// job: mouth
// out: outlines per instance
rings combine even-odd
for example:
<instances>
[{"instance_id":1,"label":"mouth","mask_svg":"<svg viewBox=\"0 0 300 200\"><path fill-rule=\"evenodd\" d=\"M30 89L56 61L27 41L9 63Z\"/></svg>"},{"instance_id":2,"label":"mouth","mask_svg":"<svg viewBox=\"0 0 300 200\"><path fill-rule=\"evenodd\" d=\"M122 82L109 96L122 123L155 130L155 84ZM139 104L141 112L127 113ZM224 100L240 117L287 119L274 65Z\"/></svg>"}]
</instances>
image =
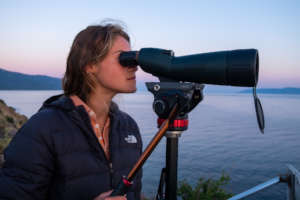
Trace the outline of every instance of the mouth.
<instances>
[{"instance_id":1,"label":"mouth","mask_svg":"<svg viewBox=\"0 0 300 200\"><path fill-rule=\"evenodd\" d=\"M135 80L136 78L137 77L133 76L127 79L128 80Z\"/></svg>"}]
</instances>

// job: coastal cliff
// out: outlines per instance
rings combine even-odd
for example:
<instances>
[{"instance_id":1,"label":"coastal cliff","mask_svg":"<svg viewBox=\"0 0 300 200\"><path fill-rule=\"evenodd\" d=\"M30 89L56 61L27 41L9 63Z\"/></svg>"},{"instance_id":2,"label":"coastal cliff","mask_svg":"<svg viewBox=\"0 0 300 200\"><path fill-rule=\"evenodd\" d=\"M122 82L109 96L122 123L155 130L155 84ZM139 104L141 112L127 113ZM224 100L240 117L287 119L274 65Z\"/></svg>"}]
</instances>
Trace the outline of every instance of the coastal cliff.
<instances>
[{"instance_id":1,"label":"coastal cliff","mask_svg":"<svg viewBox=\"0 0 300 200\"><path fill-rule=\"evenodd\" d=\"M0 99L0 167L2 166L3 162L3 151L7 145L8 145L11 139L16 133L19 128L27 121L27 117L23 115L18 114L15 110L14 108L7 106L5 102L4 101Z\"/></svg>"}]
</instances>

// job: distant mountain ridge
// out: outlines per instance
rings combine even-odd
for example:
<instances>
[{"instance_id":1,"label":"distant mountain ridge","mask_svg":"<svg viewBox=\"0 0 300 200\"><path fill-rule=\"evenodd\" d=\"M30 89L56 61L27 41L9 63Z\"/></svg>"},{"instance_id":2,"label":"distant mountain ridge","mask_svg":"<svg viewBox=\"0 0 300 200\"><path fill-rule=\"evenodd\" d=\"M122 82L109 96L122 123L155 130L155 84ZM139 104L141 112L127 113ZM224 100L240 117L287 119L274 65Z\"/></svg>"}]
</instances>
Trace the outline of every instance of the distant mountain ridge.
<instances>
[{"instance_id":1,"label":"distant mountain ridge","mask_svg":"<svg viewBox=\"0 0 300 200\"><path fill-rule=\"evenodd\" d=\"M42 75L31 75L15 72L8 71L1 68L0 69L0 90L61 90L61 80L62 79L53 77Z\"/></svg>"},{"instance_id":2,"label":"distant mountain ridge","mask_svg":"<svg viewBox=\"0 0 300 200\"><path fill-rule=\"evenodd\" d=\"M32 75L16 72L9 71L2 68L0 68L0 90L62 90L61 83L61 79L59 78L42 75ZM144 82L137 82L137 85L138 91L147 91L146 87Z\"/></svg>"},{"instance_id":3,"label":"distant mountain ridge","mask_svg":"<svg viewBox=\"0 0 300 200\"><path fill-rule=\"evenodd\" d=\"M300 88L286 87L288 88L268 88L256 89L257 93L272 94L295 94L300 95ZM252 89L248 89L246 90L241 91L238 93L252 93Z\"/></svg>"},{"instance_id":4,"label":"distant mountain ridge","mask_svg":"<svg viewBox=\"0 0 300 200\"><path fill-rule=\"evenodd\" d=\"M61 79L59 78L42 75L32 75L9 71L2 68L0 68L0 90L62 90L61 83ZM243 87L221 86L213 85L209 85L205 84L204 92L205 94L214 93L231 93L229 94L236 93L252 93L252 89L246 89ZM300 88L288 87L286 88L265 88L257 89L257 93L276 94L300 94ZM144 92L148 91L143 81L138 81L137 84L138 92Z\"/></svg>"}]
</instances>

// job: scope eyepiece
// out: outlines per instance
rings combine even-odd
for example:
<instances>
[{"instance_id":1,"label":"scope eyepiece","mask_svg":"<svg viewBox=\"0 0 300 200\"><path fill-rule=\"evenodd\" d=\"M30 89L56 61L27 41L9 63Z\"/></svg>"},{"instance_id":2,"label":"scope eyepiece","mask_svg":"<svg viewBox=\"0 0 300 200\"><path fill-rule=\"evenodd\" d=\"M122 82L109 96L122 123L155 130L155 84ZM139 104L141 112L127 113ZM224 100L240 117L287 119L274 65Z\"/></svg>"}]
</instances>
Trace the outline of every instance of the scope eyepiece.
<instances>
[{"instance_id":1,"label":"scope eyepiece","mask_svg":"<svg viewBox=\"0 0 300 200\"><path fill-rule=\"evenodd\" d=\"M119 62L122 66L127 67L136 67L138 65L137 61L137 57L138 51L129 51L127 52L122 52L119 57Z\"/></svg>"}]
</instances>

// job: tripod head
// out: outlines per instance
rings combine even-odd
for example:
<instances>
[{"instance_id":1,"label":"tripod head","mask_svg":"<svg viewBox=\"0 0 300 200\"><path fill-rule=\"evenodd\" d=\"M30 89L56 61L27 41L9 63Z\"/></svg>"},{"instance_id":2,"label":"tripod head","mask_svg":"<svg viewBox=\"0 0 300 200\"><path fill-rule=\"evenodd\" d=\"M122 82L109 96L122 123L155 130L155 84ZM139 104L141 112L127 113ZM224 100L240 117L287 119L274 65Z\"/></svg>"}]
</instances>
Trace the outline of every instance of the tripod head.
<instances>
[{"instance_id":1,"label":"tripod head","mask_svg":"<svg viewBox=\"0 0 300 200\"><path fill-rule=\"evenodd\" d=\"M204 86L203 84L184 82L147 82L146 85L148 90L154 95L153 108L154 112L158 115L158 127L160 127L163 122L169 115L169 114L176 103L178 104L178 114L169 127L168 131L182 131L187 130L188 126L188 113L198 105L203 98L203 90Z\"/></svg>"}]
</instances>

